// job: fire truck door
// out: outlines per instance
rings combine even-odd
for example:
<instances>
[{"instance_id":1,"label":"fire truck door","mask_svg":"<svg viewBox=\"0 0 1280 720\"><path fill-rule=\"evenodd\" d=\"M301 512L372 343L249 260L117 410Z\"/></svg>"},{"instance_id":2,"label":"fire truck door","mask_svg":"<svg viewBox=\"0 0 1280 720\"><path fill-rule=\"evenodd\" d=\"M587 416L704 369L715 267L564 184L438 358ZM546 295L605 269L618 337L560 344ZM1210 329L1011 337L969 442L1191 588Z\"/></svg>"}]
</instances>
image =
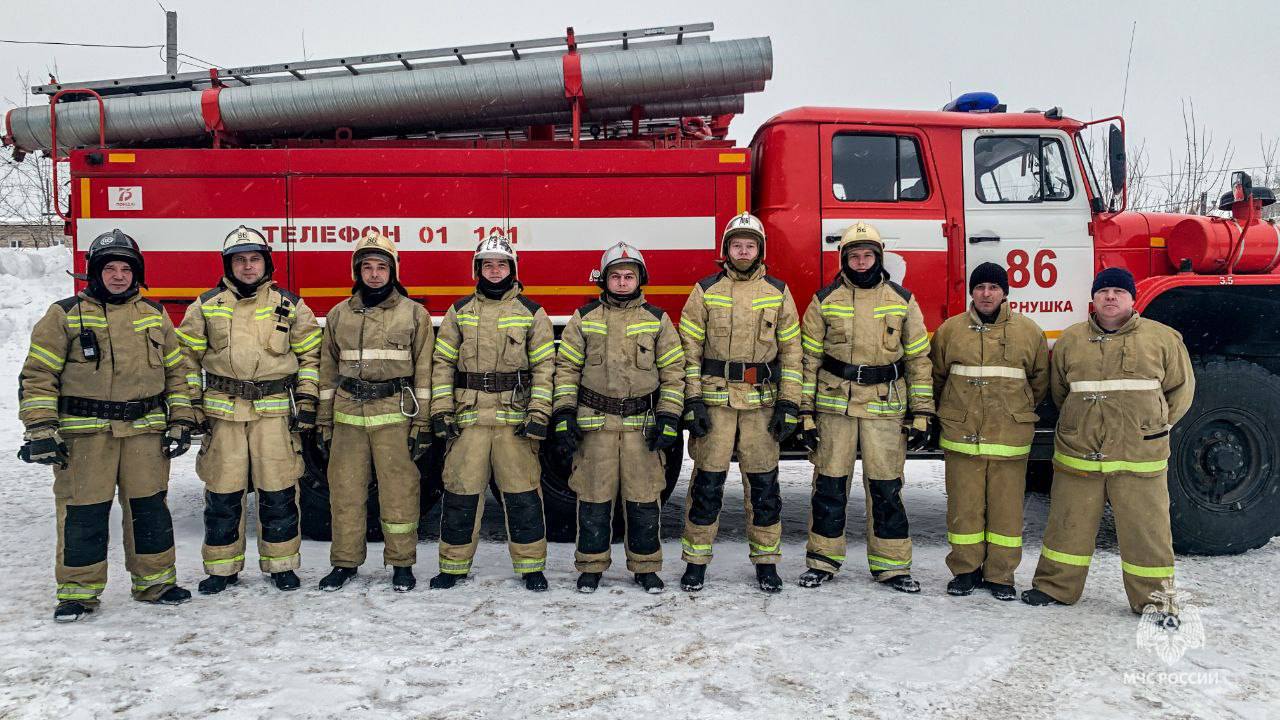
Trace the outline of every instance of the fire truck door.
<instances>
[{"instance_id":1,"label":"fire truck door","mask_svg":"<svg viewBox=\"0 0 1280 720\"><path fill-rule=\"evenodd\" d=\"M1056 130L983 129L963 130L966 275L981 262L993 261L1009 269L1010 308L1033 318L1052 340L1067 326L1086 318L1093 267L1093 249L1088 227L1091 217L1085 188L1067 134Z\"/></svg>"}]
</instances>

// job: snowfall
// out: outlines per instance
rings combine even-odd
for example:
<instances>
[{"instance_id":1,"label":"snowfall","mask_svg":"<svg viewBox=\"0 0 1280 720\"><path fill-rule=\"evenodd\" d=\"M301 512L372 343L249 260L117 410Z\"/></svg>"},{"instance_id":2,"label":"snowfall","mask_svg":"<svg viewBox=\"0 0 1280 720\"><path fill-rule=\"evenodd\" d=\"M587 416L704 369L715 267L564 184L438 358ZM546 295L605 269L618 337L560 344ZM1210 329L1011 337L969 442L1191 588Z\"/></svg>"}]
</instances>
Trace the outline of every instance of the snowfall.
<instances>
[{"instance_id":1,"label":"snowfall","mask_svg":"<svg viewBox=\"0 0 1280 720\"><path fill-rule=\"evenodd\" d=\"M571 545L552 544L548 561L549 593L527 593L511 571L497 509L491 500L472 579L451 591L427 591L425 580L436 572L437 510L419 544L418 591L393 594L376 545L358 577L340 593L321 593L315 585L328 568L328 543L303 541L302 591L280 594L253 570L227 592L171 607L132 602L121 549L118 508L113 515L110 580L99 612L77 624L53 623L55 523L50 471L15 459L21 438L16 395L8 391L0 399L0 567L0 718L196 717L357 718L903 718L1280 718L1279 541L1240 556L1178 558L1184 613L1183 632L1149 638L1125 602L1114 529L1105 521L1084 597L1073 607L1038 608L996 601L983 590L964 598L949 597L942 463L910 461L904 495L915 546L913 572L924 591L911 597L874 584L857 559L864 553L862 492L850 498L848 570L818 590L801 589L793 581L802 572L811 467L802 461L782 464L785 591L762 595L747 561L740 482L729 479L716 555L705 590L693 596L677 589L683 480L663 513L666 594L648 596L630 581L619 545L600 590L592 596L575 593ZM33 324L53 301L71 293L66 249L0 251L0 368L16 380ZM174 463L168 498L175 523L179 579L192 590L201 576L202 486L193 471L194 451ZM1031 493L1026 500L1026 544L1018 589L1030 582L1047 514L1047 497Z\"/></svg>"}]
</instances>

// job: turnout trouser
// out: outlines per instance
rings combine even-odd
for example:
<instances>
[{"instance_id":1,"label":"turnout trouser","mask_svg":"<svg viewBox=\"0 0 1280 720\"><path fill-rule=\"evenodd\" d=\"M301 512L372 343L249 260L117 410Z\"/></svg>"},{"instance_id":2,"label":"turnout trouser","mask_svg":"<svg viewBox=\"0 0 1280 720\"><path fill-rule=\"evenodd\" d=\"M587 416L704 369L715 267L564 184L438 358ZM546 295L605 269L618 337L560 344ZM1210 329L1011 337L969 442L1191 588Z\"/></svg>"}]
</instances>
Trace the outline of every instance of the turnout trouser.
<instances>
[{"instance_id":1,"label":"turnout trouser","mask_svg":"<svg viewBox=\"0 0 1280 720\"><path fill-rule=\"evenodd\" d=\"M569 482L577 497L577 529L575 568L580 572L602 573L610 566L614 502L620 491L624 505L625 549L628 570L634 573L658 572L661 568L662 555L659 537L660 525L660 498L665 482L662 453L648 450L644 432L597 430L584 433Z\"/></svg>"},{"instance_id":2,"label":"turnout trouser","mask_svg":"<svg viewBox=\"0 0 1280 720\"><path fill-rule=\"evenodd\" d=\"M739 410L724 406L707 407L712 429L706 437L689 439L689 451L695 465L687 499L682 545L682 558L687 563L706 564L711 561L722 503L724 486L732 457L736 450L743 479L746 528L750 559L753 564L776 564L781 558L781 499L778 478L779 445L767 431L773 410L769 407Z\"/></svg>"},{"instance_id":3,"label":"turnout trouser","mask_svg":"<svg viewBox=\"0 0 1280 720\"><path fill-rule=\"evenodd\" d=\"M1094 550L1097 532L1105 504L1110 502L1114 516L1126 594L1132 611L1139 614L1147 604L1161 605L1154 593L1171 591L1173 586L1174 562L1170 524L1167 476L1141 477L1126 473L1076 475L1056 470L1052 487L1050 510L1041 554L1033 580L1034 587L1063 603L1074 604L1081 596Z\"/></svg>"},{"instance_id":4,"label":"turnout trouser","mask_svg":"<svg viewBox=\"0 0 1280 720\"><path fill-rule=\"evenodd\" d=\"M948 450L945 454L945 483L947 498L947 534L951 549L945 561L953 576L981 570L985 581L1006 585L1014 585L1014 574L1022 555L1023 512L1027 458L990 459Z\"/></svg>"},{"instance_id":5,"label":"turnout trouser","mask_svg":"<svg viewBox=\"0 0 1280 720\"><path fill-rule=\"evenodd\" d=\"M172 523L166 500L170 461L161 455L161 437L155 432L119 438L107 431L89 435L70 435L65 438L69 453L68 468L54 470L54 491L57 523L56 568L57 600L75 600L95 605L106 584L110 508L119 487L126 566L132 577L132 596L139 600L154 600L176 582L175 556Z\"/></svg>"},{"instance_id":6,"label":"turnout trouser","mask_svg":"<svg viewBox=\"0 0 1280 720\"><path fill-rule=\"evenodd\" d=\"M506 520L509 551L516 574L545 570L546 538L540 483L541 468L538 456L539 442L514 435L514 427L472 425L462 430L461 435L451 442L446 455L443 476L444 490L439 551L441 573L469 574L477 544L484 503L484 492L492 475L501 493Z\"/></svg>"},{"instance_id":7,"label":"turnout trouser","mask_svg":"<svg viewBox=\"0 0 1280 720\"><path fill-rule=\"evenodd\" d=\"M376 469L380 518L384 541L383 561L386 566L411 567L416 562L417 532L420 513L420 483L419 470L411 458L408 443L410 423L402 422L368 428L340 423L334 425L328 472L332 526L331 563L335 567L358 568L366 559L367 510L369 484Z\"/></svg>"},{"instance_id":8,"label":"turnout trouser","mask_svg":"<svg viewBox=\"0 0 1280 720\"><path fill-rule=\"evenodd\" d=\"M811 504L809 537L806 552L807 567L836 573L846 559L846 507L857 450L861 449L866 510L867 559L872 576L879 582L910 573L912 554L908 519L901 497L906 448L900 418L862 418L818 412L816 419L821 440L811 459L815 467Z\"/></svg>"},{"instance_id":9,"label":"turnout trouser","mask_svg":"<svg viewBox=\"0 0 1280 720\"><path fill-rule=\"evenodd\" d=\"M210 418L211 428L197 457L196 472L205 483L204 540L202 551L205 572L210 575L229 576L243 570L245 555L245 495L251 487L257 496L258 510L257 544L261 571L270 573L296 570L300 565L298 481L304 470L300 447L290 430L287 416L274 416L243 422Z\"/></svg>"}]
</instances>

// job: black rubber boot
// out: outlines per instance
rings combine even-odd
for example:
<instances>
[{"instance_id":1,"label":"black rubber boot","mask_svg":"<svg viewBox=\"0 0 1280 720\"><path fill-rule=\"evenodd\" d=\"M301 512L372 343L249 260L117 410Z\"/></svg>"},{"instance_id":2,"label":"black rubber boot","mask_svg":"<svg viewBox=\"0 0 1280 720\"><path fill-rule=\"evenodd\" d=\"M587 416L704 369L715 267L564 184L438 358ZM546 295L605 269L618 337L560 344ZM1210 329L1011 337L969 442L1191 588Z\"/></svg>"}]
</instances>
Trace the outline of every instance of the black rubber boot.
<instances>
[{"instance_id":1,"label":"black rubber boot","mask_svg":"<svg viewBox=\"0 0 1280 720\"><path fill-rule=\"evenodd\" d=\"M450 589L454 587L461 581L469 577L464 574L455 574L442 572L432 578L429 582L430 589Z\"/></svg>"},{"instance_id":2,"label":"black rubber boot","mask_svg":"<svg viewBox=\"0 0 1280 720\"><path fill-rule=\"evenodd\" d=\"M639 585L649 594L659 594L663 592L665 588L665 584L655 572L648 572L646 573L636 573L634 576L635 583Z\"/></svg>"},{"instance_id":3,"label":"black rubber boot","mask_svg":"<svg viewBox=\"0 0 1280 720\"><path fill-rule=\"evenodd\" d=\"M777 593L781 592L783 586L783 582L776 569L776 565L771 563L755 564L757 582L760 590L767 593Z\"/></svg>"},{"instance_id":4,"label":"black rubber boot","mask_svg":"<svg viewBox=\"0 0 1280 720\"><path fill-rule=\"evenodd\" d=\"M967 596L973 593L982 583L982 570L979 568L970 572L957 575L949 582L946 589L948 594L954 596Z\"/></svg>"},{"instance_id":5,"label":"black rubber boot","mask_svg":"<svg viewBox=\"0 0 1280 720\"><path fill-rule=\"evenodd\" d=\"M416 578L411 567L407 567L393 566L392 583L392 587L395 592L408 592L413 590L416 586Z\"/></svg>"},{"instance_id":6,"label":"black rubber boot","mask_svg":"<svg viewBox=\"0 0 1280 720\"><path fill-rule=\"evenodd\" d=\"M271 579L276 588L281 591L290 591L297 590L300 586L300 580L294 571L290 570L281 572L271 573Z\"/></svg>"},{"instance_id":7,"label":"black rubber boot","mask_svg":"<svg viewBox=\"0 0 1280 720\"><path fill-rule=\"evenodd\" d=\"M919 583L912 578L909 574L894 577L882 583L897 591L910 594L919 593L921 590Z\"/></svg>"},{"instance_id":8,"label":"black rubber boot","mask_svg":"<svg viewBox=\"0 0 1280 720\"><path fill-rule=\"evenodd\" d=\"M56 622L63 623L74 622L80 620L85 616L94 612L96 607L81 602L77 600L66 600L58 603L55 609L54 618Z\"/></svg>"},{"instance_id":9,"label":"black rubber boot","mask_svg":"<svg viewBox=\"0 0 1280 720\"><path fill-rule=\"evenodd\" d=\"M543 572L537 571L525 573L523 577L525 588L530 591L537 592L543 592L549 589L548 582Z\"/></svg>"},{"instance_id":10,"label":"black rubber boot","mask_svg":"<svg viewBox=\"0 0 1280 720\"><path fill-rule=\"evenodd\" d=\"M578 592L586 594L594 593L598 588L603 573L584 572L580 574L576 582L576 588Z\"/></svg>"},{"instance_id":11,"label":"black rubber boot","mask_svg":"<svg viewBox=\"0 0 1280 720\"><path fill-rule=\"evenodd\" d=\"M681 589L687 592L698 592L703 589L705 582L705 576L707 565L688 563L686 569L681 578Z\"/></svg>"},{"instance_id":12,"label":"black rubber boot","mask_svg":"<svg viewBox=\"0 0 1280 720\"><path fill-rule=\"evenodd\" d=\"M1012 601L1017 599L1016 588L1012 585L986 582L984 583L994 598L1003 601Z\"/></svg>"},{"instance_id":13,"label":"black rubber boot","mask_svg":"<svg viewBox=\"0 0 1280 720\"><path fill-rule=\"evenodd\" d=\"M180 605L190 600L192 596L191 591L176 585L172 585L151 602L155 604L172 605Z\"/></svg>"},{"instance_id":14,"label":"black rubber boot","mask_svg":"<svg viewBox=\"0 0 1280 720\"><path fill-rule=\"evenodd\" d=\"M357 568L335 567L320 581L318 586L320 590L330 592L339 590L344 586L346 582L353 578L357 575Z\"/></svg>"},{"instance_id":15,"label":"black rubber boot","mask_svg":"<svg viewBox=\"0 0 1280 720\"><path fill-rule=\"evenodd\" d=\"M234 585L238 583L238 574L234 574L229 576L209 576L198 583L198 592L208 595L223 592L229 585Z\"/></svg>"},{"instance_id":16,"label":"black rubber boot","mask_svg":"<svg viewBox=\"0 0 1280 720\"><path fill-rule=\"evenodd\" d=\"M1033 588L1023 592L1020 599L1026 604L1034 606L1059 605L1064 604L1040 590Z\"/></svg>"},{"instance_id":17,"label":"black rubber boot","mask_svg":"<svg viewBox=\"0 0 1280 720\"><path fill-rule=\"evenodd\" d=\"M834 574L828 571L812 568L807 570L799 577L798 582L799 586L807 588L817 588L827 581L833 578Z\"/></svg>"}]
</instances>

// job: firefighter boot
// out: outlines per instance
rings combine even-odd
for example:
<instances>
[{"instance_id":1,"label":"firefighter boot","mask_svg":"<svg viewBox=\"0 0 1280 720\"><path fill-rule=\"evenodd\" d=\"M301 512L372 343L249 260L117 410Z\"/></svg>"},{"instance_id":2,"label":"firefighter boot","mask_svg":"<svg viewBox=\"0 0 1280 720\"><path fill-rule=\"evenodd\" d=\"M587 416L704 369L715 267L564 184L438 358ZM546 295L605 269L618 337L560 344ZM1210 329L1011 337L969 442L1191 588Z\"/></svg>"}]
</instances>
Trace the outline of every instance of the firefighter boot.
<instances>
[{"instance_id":1,"label":"firefighter boot","mask_svg":"<svg viewBox=\"0 0 1280 720\"><path fill-rule=\"evenodd\" d=\"M973 571L957 575L947 584L947 594L954 596L968 596L977 588L982 584L982 569L980 568Z\"/></svg>"},{"instance_id":2,"label":"firefighter boot","mask_svg":"<svg viewBox=\"0 0 1280 720\"><path fill-rule=\"evenodd\" d=\"M919 593L921 589L919 583L912 578L909 574L905 575L899 575L884 581L883 584L887 585L893 589L902 592L912 594Z\"/></svg>"},{"instance_id":3,"label":"firefighter boot","mask_svg":"<svg viewBox=\"0 0 1280 720\"><path fill-rule=\"evenodd\" d=\"M1021 596L1022 601L1027 604L1032 606L1059 605L1065 604L1036 588L1032 588L1023 592Z\"/></svg>"},{"instance_id":4,"label":"firefighter boot","mask_svg":"<svg viewBox=\"0 0 1280 720\"><path fill-rule=\"evenodd\" d=\"M576 584L577 591L581 593L588 594L595 592L597 589L603 573L591 572L584 572L579 575Z\"/></svg>"},{"instance_id":5,"label":"firefighter boot","mask_svg":"<svg viewBox=\"0 0 1280 720\"><path fill-rule=\"evenodd\" d=\"M833 573L824 570L816 569L809 569L802 574L798 580L798 584L802 587L809 588L816 588L834 577Z\"/></svg>"},{"instance_id":6,"label":"firefighter boot","mask_svg":"<svg viewBox=\"0 0 1280 720\"><path fill-rule=\"evenodd\" d=\"M665 584L663 582L655 572L648 572L644 573L636 573L633 580L644 589L648 594L659 594L663 592L665 588Z\"/></svg>"},{"instance_id":7,"label":"firefighter boot","mask_svg":"<svg viewBox=\"0 0 1280 720\"><path fill-rule=\"evenodd\" d=\"M451 589L459 582L467 578L467 575L463 574L446 573L442 572L433 577L428 584L431 589Z\"/></svg>"},{"instance_id":8,"label":"firefighter boot","mask_svg":"<svg viewBox=\"0 0 1280 720\"><path fill-rule=\"evenodd\" d=\"M393 566L392 587L395 592L408 592L412 590L416 587L416 579L411 567L405 566Z\"/></svg>"},{"instance_id":9,"label":"firefighter boot","mask_svg":"<svg viewBox=\"0 0 1280 720\"><path fill-rule=\"evenodd\" d=\"M297 590L300 586L300 580L294 571L288 569L287 571L275 572L270 574L273 583L278 590L285 591Z\"/></svg>"},{"instance_id":10,"label":"firefighter boot","mask_svg":"<svg viewBox=\"0 0 1280 720\"><path fill-rule=\"evenodd\" d=\"M238 574L233 574L228 576L209 576L203 580L198 585L198 591L202 594L210 595L219 593L225 590L228 586L238 584Z\"/></svg>"},{"instance_id":11,"label":"firefighter boot","mask_svg":"<svg viewBox=\"0 0 1280 720\"><path fill-rule=\"evenodd\" d=\"M94 606L77 600L66 600L58 603L55 609L54 616L54 620L59 623L74 622L81 619L85 616L94 612Z\"/></svg>"},{"instance_id":12,"label":"firefighter boot","mask_svg":"<svg viewBox=\"0 0 1280 720\"><path fill-rule=\"evenodd\" d=\"M524 583L527 590L535 592L545 592L548 588L548 583L543 572L539 571L528 572L523 574Z\"/></svg>"},{"instance_id":13,"label":"firefighter boot","mask_svg":"<svg viewBox=\"0 0 1280 720\"><path fill-rule=\"evenodd\" d=\"M767 593L777 593L782 590L783 582L777 572L775 564L769 563L755 564L757 581L760 590Z\"/></svg>"},{"instance_id":14,"label":"firefighter boot","mask_svg":"<svg viewBox=\"0 0 1280 720\"><path fill-rule=\"evenodd\" d=\"M688 563L686 569L681 578L681 589L687 592L698 592L703 589L705 582L706 564L700 564Z\"/></svg>"},{"instance_id":15,"label":"firefighter boot","mask_svg":"<svg viewBox=\"0 0 1280 720\"><path fill-rule=\"evenodd\" d=\"M157 597L154 600L148 601L154 604L173 605L180 605L190 600L192 596L189 590L173 584Z\"/></svg>"},{"instance_id":16,"label":"firefighter boot","mask_svg":"<svg viewBox=\"0 0 1280 720\"><path fill-rule=\"evenodd\" d=\"M336 591L342 588L348 580L354 578L357 574L357 568L339 567L333 567L330 573L325 576L319 583L319 589L328 592Z\"/></svg>"},{"instance_id":17,"label":"firefighter boot","mask_svg":"<svg viewBox=\"0 0 1280 720\"><path fill-rule=\"evenodd\" d=\"M1001 601L1011 601L1016 599L1017 595L1015 587L1010 584L1004 584L989 582L984 582L992 596Z\"/></svg>"}]
</instances>

